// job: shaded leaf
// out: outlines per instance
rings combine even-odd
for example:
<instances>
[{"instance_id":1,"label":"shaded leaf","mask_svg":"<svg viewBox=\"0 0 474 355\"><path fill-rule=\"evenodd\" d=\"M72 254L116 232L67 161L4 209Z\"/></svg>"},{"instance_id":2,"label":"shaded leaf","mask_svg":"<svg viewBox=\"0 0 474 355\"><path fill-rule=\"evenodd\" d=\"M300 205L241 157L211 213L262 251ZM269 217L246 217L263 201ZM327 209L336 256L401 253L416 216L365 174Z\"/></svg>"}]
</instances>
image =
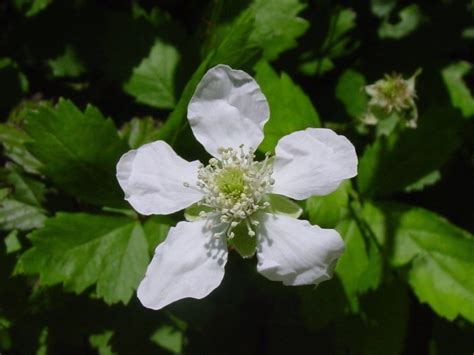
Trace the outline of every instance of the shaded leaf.
<instances>
[{"instance_id":1,"label":"shaded leaf","mask_svg":"<svg viewBox=\"0 0 474 355\"><path fill-rule=\"evenodd\" d=\"M77 77L85 73L86 69L85 65L78 56L74 48L74 47L67 45L63 53L54 59L49 59L48 64L52 72L53 76L61 78L62 77Z\"/></svg>"},{"instance_id":2,"label":"shaded leaf","mask_svg":"<svg viewBox=\"0 0 474 355\"><path fill-rule=\"evenodd\" d=\"M411 4L401 9L398 15L400 21L394 24L390 23L387 19L383 22L379 28L378 33L380 38L386 38L399 39L404 37L408 35L417 29L421 23L424 18L421 12L421 10L417 4Z\"/></svg>"},{"instance_id":3,"label":"shaded leaf","mask_svg":"<svg viewBox=\"0 0 474 355\"><path fill-rule=\"evenodd\" d=\"M398 191L414 183L434 170L438 169L445 163L452 153L461 144L460 131L461 123L455 112L447 107L437 106L429 109L421 115L418 129L407 129L387 137L383 136L378 137L374 144L366 148L359 162L359 173L357 177L357 183L360 193L367 195L386 195Z\"/></svg>"},{"instance_id":4,"label":"shaded leaf","mask_svg":"<svg viewBox=\"0 0 474 355\"><path fill-rule=\"evenodd\" d=\"M113 355L117 354L112 350L111 344L110 346L110 341L115 332L109 330L99 334L95 334L90 336L89 338L89 342L92 347L97 350L98 355Z\"/></svg>"}]
</instances>

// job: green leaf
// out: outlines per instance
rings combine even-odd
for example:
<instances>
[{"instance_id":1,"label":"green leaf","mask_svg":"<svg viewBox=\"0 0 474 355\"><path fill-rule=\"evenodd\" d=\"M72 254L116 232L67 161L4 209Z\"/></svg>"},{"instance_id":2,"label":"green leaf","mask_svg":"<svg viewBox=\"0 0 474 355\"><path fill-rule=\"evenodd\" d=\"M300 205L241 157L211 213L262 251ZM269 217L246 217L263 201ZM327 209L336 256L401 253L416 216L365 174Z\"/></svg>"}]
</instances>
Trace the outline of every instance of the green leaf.
<instances>
[{"instance_id":1,"label":"green leaf","mask_svg":"<svg viewBox=\"0 0 474 355\"><path fill-rule=\"evenodd\" d=\"M29 151L40 161L44 164L41 170L47 176L59 187L68 193L77 197L82 200L93 204L115 206L123 206L123 196L115 177L116 165L120 157L129 147L119 137L113 123L110 119L105 119L99 110L89 105L83 113L70 101L61 99L56 107L41 106L38 110L29 114L27 121L26 130L32 140L27 146Z\"/></svg>"},{"instance_id":2,"label":"green leaf","mask_svg":"<svg viewBox=\"0 0 474 355\"><path fill-rule=\"evenodd\" d=\"M383 17L389 15L390 13L395 7L397 3L397 0L371 0L371 9L372 13L379 17Z\"/></svg>"},{"instance_id":3,"label":"green leaf","mask_svg":"<svg viewBox=\"0 0 474 355\"><path fill-rule=\"evenodd\" d=\"M200 219L201 217L199 216L200 212L209 212L213 210L209 207L204 206L199 204L200 203L196 203L192 205L185 209L184 214L186 220L191 222Z\"/></svg>"},{"instance_id":4,"label":"green leaf","mask_svg":"<svg viewBox=\"0 0 474 355\"><path fill-rule=\"evenodd\" d=\"M23 167L24 170L31 173L37 173L41 166L41 163L32 155L27 150L25 144L30 140L27 134L22 130L11 124L5 123L7 124L0 124L0 140L4 147L3 154L16 163Z\"/></svg>"},{"instance_id":5,"label":"green leaf","mask_svg":"<svg viewBox=\"0 0 474 355\"><path fill-rule=\"evenodd\" d=\"M406 187L405 187L404 191L407 192L420 191L429 186L431 186L437 183L441 178L441 174L438 170L434 170L426 175L415 182Z\"/></svg>"},{"instance_id":6,"label":"green leaf","mask_svg":"<svg viewBox=\"0 0 474 355\"><path fill-rule=\"evenodd\" d=\"M249 40L261 46L263 51L262 56L265 59L270 61L278 58L281 53L297 45L296 39L306 32L309 27L309 23L297 15L307 6L298 0L255 0L249 9L254 15L254 28L250 36Z\"/></svg>"},{"instance_id":7,"label":"green leaf","mask_svg":"<svg viewBox=\"0 0 474 355\"><path fill-rule=\"evenodd\" d=\"M164 325L157 329L152 335L150 339L153 343L157 344L158 346L171 352L174 354L178 354L182 353L184 343L185 339L182 330L170 325Z\"/></svg>"},{"instance_id":8,"label":"green leaf","mask_svg":"<svg viewBox=\"0 0 474 355\"><path fill-rule=\"evenodd\" d=\"M269 194L265 197L270 204L269 209L270 213L286 215L295 218L299 218L303 211L301 207L290 199L284 196L275 194Z\"/></svg>"},{"instance_id":9,"label":"green leaf","mask_svg":"<svg viewBox=\"0 0 474 355\"><path fill-rule=\"evenodd\" d=\"M335 340L336 354L393 355L404 354L405 341L408 325L410 307L408 293L404 284L392 283L383 286L375 292L367 295L363 300L361 307L363 314L360 316L346 317L343 321L335 322L332 330L335 334Z\"/></svg>"},{"instance_id":10,"label":"green leaf","mask_svg":"<svg viewBox=\"0 0 474 355\"><path fill-rule=\"evenodd\" d=\"M143 229L146 237L149 249L149 254L154 255L155 250L158 245L165 240L168 234L170 227L175 225L175 222L166 216L153 216L149 217L143 225Z\"/></svg>"},{"instance_id":11,"label":"green leaf","mask_svg":"<svg viewBox=\"0 0 474 355\"><path fill-rule=\"evenodd\" d=\"M418 129L407 129L387 137L383 136L378 137L374 144L366 148L359 162L359 173L357 177L358 190L363 194L370 196L390 194L401 190L417 181L433 171L438 169L447 161L451 154L461 143L460 133L461 121L453 110L448 107L440 106L433 106L424 112L420 118Z\"/></svg>"},{"instance_id":12,"label":"green leaf","mask_svg":"<svg viewBox=\"0 0 474 355\"><path fill-rule=\"evenodd\" d=\"M168 141L171 145L175 142L179 134L187 125L187 107L189 102L195 91L197 85L207 70L211 55L209 55L200 65L193 74L186 85L182 93L180 98L173 111L158 132L158 139Z\"/></svg>"},{"instance_id":13,"label":"green leaf","mask_svg":"<svg viewBox=\"0 0 474 355\"><path fill-rule=\"evenodd\" d=\"M391 261L395 267L408 266L408 281L421 302L426 302L440 315L450 320L462 316L474 323L474 280L472 276L474 272L474 237L469 233L457 227L438 215L427 210L398 204L381 204L378 220L373 218L372 223L380 225L378 233L385 234L384 238L393 245Z\"/></svg>"},{"instance_id":14,"label":"green leaf","mask_svg":"<svg viewBox=\"0 0 474 355\"><path fill-rule=\"evenodd\" d=\"M460 109L464 117L467 118L474 116L474 99L468 87L462 78L472 70L472 65L465 61L459 61L461 62L453 63L442 70L442 76L449 93L451 100L453 106Z\"/></svg>"},{"instance_id":15,"label":"green leaf","mask_svg":"<svg viewBox=\"0 0 474 355\"><path fill-rule=\"evenodd\" d=\"M346 69L339 78L336 88L336 96L343 104L348 115L359 120L367 109L367 98L363 89L366 84L365 77L360 73L351 69Z\"/></svg>"},{"instance_id":16,"label":"green leaf","mask_svg":"<svg viewBox=\"0 0 474 355\"><path fill-rule=\"evenodd\" d=\"M84 64L78 56L73 46L67 45L63 53L54 59L49 59L48 64L52 72L53 76L60 78L65 77L78 77L86 72L86 68Z\"/></svg>"},{"instance_id":17,"label":"green leaf","mask_svg":"<svg viewBox=\"0 0 474 355\"><path fill-rule=\"evenodd\" d=\"M345 251L337 263L336 272L340 279L346 293L352 304L354 309L357 309L358 301L358 296L367 293L367 291L377 289L382 280L383 272L383 267L382 256L377 244L359 224L356 220L345 220L340 223L337 228L345 242Z\"/></svg>"},{"instance_id":18,"label":"green leaf","mask_svg":"<svg viewBox=\"0 0 474 355\"><path fill-rule=\"evenodd\" d=\"M12 230L5 238L4 243L5 241L5 250L6 254L9 254L14 253L18 251L22 248L21 244L18 238L18 230Z\"/></svg>"},{"instance_id":19,"label":"green leaf","mask_svg":"<svg viewBox=\"0 0 474 355\"><path fill-rule=\"evenodd\" d=\"M19 201L33 206L41 207L42 204L45 198L45 187L43 183L39 181L29 177L23 175L17 167L13 166L8 166L9 170L7 180L14 188L14 198Z\"/></svg>"},{"instance_id":20,"label":"green leaf","mask_svg":"<svg viewBox=\"0 0 474 355\"><path fill-rule=\"evenodd\" d=\"M387 19L383 22L379 28L378 33L380 38L384 38L399 39L404 37L408 35L417 29L422 22L424 18L420 9L417 4L411 4L401 9L398 15L400 20L395 24L391 24Z\"/></svg>"},{"instance_id":21,"label":"green leaf","mask_svg":"<svg viewBox=\"0 0 474 355\"><path fill-rule=\"evenodd\" d=\"M331 70L335 67L333 60L346 55L350 53L359 46L359 42L354 40L349 33L355 28L357 15L355 11L349 8L337 7L327 15L330 17L327 25L327 32L321 45L316 51L311 51L303 53L302 58L303 62L299 66L299 71L306 75L321 75Z\"/></svg>"},{"instance_id":22,"label":"green leaf","mask_svg":"<svg viewBox=\"0 0 474 355\"><path fill-rule=\"evenodd\" d=\"M257 0L254 4L244 11L227 29L226 34L222 36L221 42L215 45L216 49L208 54L189 80L174 110L160 130L159 137L173 144L179 135L187 125L186 117L188 104L194 92L196 87L208 68L218 64L227 64L235 68L240 68L256 60L261 56L268 59L273 59L283 51L295 45L296 38L305 32L308 26L308 22L296 16L304 7L298 0ZM268 16L269 12L273 14L273 18ZM282 27L282 23L289 27Z\"/></svg>"},{"instance_id":23,"label":"green leaf","mask_svg":"<svg viewBox=\"0 0 474 355\"><path fill-rule=\"evenodd\" d=\"M4 58L0 57L0 87L2 90L2 98L0 102L0 109L9 109L18 102L21 98L29 89L29 84L27 78L20 70L17 64L12 60L8 58Z\"/></svg>"},{"instance_id":24,"label":"green leaf","mask_svg":"<svg viewBox=\"0 0 474 355\"><path fill-rule=\"evenodd\" d=\"M151 117L140 118L134 117L133 119L124 124L119 133L121 138L127 141L130 148L135 149L145 144L158 140L159 130L158 125L160 124Z\"/></svg>"},{"instance_id":25,"label":"green leaf","mask_svg":"<svg viewBox=\"0 0 474 355\"><path fill-rule=\"evenodd\" d=\"M41 285L51 285L63 283L66 289L79 293L96 284L95 291L98 297L103 298L106 303L110 304L119 302L128 303L145 272L149 259L147 242L142 228L138 222L126 217L93 215L82 213L59 213L54 217L46 221L44 228L35 231L28 236L34 246L23 254L19 260L15 272L25 274L39 274Z\"/></svg>"},{"instance_id":26,"label":"green leaf","mask_svg":"<svg viewBox=\"0 0 474 355\"><path fill-rule=\"evenodd\" d=\"M175 78L176 72L180 59L180 54L174 46L157 39L149 54L134 70L130 78L124 85L124 90L129 94L135 97L137 101L157 108L172 108L176 105L175 90Z\"/></svg>"},{"instance_id":27,"label":"green leaf","mask_svg":"<svg viewBox=\"0 0 474 355\"><path fill-rule=\"evenodd\" d=\"M26 17L31 17L36 15L50 5L53 1L54 0L14 0L15 5L19 10L23 11Z\"/></svg>"},{"instance_id":28,"label":"green leaf","mask_svg":"<svg viewBox=\"0 0 474 355\"><path fill-rule=\"evenodd\" d=\"M258 148L262 151L272 151L275 147L279 139L288 134L298 130L302 130L311 127L320 127L320 122L318 114L310 100L304 93L300 87L296 85L288 75L284 73L279 77L273 69L268 63L262 61L256 67L256 74L255 79L259 84L269 103L270 109L270 118L264 128L265 139Z\"/></svg>"},{"instance_id":29,"label":"green leaf","mask_svg":"<svg viewBox=\"0 0 474 355\"><path fill-rule=\"evenodd\" d=\"M89 338L89 342L92 347L97 350L98 355L113 355L117 354L112 350L111 344L110 346L110 341L115 332L109 330L99 334L95 334L90 336Z\"/></svg>"},{"instance_id":30,"label":"green leaf","mask_svg":"<svg viewBox=\"0 0 474 355\"><path fill-rule=\"evenodd\" d=\"M349 202L349 192L351 185L349 181L346 181L341 184L337 190L330 194L325 196L313 196L306 200L306 207L311 223L318 225L324 228L334 228L346 215L348 211L347 207Z\"/></svg>"},{"instance_id":31,"label":"green leaf","mask_svg":"<svg viewBox=\"0 0 474 355\"><path fill-rule=\"evenodd\" d=\"M20 230L30 230L36 228L42 227L43 223L46 218L44 209L41 206L44 199L45 189L44 185L40 182L31 178L22 175L17 168L10 166L7 175L5 183L10 188L11 192L0 201L0 229L9 231L17 229Z\"/></svg>"}]
</instances>

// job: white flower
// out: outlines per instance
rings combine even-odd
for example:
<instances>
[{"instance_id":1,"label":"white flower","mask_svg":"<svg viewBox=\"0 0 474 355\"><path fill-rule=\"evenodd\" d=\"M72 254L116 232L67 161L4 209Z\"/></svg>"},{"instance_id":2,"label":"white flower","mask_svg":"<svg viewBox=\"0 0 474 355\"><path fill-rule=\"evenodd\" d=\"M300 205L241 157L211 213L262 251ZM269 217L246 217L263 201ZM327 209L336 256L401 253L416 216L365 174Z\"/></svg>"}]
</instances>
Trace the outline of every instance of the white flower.
<instances>
[{"instance_id":1,"label":"white flower","mask_svg":"<svg viewBox=\"0 0 474 355\"><path fill-rule=\"evenodd\" d=\"M258 162L254 161L254 151L263 140L263 128L269 117L268 103L255 80L246 73L223 65L218 65L207 72L198 85L188 107L188 119L195 137L213 157L205 167L197 161L189 162L179 157L166 142L158 141L144 145L123 155L117 166L117 178L129 202L135 210L144 215L173 213L199 202L205 209L196 221L180 222L170 230L166 240L156 248L155 254L137 291L140 301L148 308L159 309L177 300L188 297L202 299L221 283L228 254L227 242L233 238L236 227L244 225L247 231L247 238L257 238L258 271L270 280L281 281L286 285L316 284L330 278L335 264L344 249L344 243L336 231L311 225L306 221L279 214L270 213L268 194L278 194L301 200L314 195L324 195L336 190L342 181L355 176L357 172L357 157L353 145L345 138L328 129L310 128L287 135L278 141L273 158Z\"/></svg>"}]
</instances>

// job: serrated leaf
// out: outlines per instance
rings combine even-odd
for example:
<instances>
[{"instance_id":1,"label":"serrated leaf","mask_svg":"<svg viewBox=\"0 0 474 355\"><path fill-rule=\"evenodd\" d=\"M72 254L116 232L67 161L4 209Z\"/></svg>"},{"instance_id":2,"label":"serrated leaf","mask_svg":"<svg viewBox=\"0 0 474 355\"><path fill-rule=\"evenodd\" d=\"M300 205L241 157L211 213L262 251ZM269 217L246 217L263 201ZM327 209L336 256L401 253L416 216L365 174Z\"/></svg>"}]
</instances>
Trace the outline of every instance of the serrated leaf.
<instances>
[{"instance_id":1,"label":"serrated leaf","mask_svg":"<svg viewBox=\"0 0 474 355\"><path fill-rule=\"evenodd\" d=\"M423 16L420 7L416 4L411 4L401 9L398 15L400 20L394 24L390 23L387 19L383 22L379 28L378 33L380 38L386 38L399 39L404 37L408 35L417 29L423 20Z\"/></svg>"},{"instance_id":2,"label":"serrated leaf","mask_svg":"<svg viewBox=\"0 0 474 355\"><path fill-rule=\"evenodd\" d=\"M115 167L121 155L128 150L127 144L120 139L112 121L104 118L100 111L89 105L83 113L70 101L61 99L56 107L41 106L38 110L30 113L27 118L26 130L32 140L27 146L28 150L39 160L43 163L42 172L52 180L60 188L66 192L86 202L94 204L120 207L124 204L123 199L123 194L119 187L115 177Z\"/></svg>"},{"instance_id":3,"label":"serrated leaf","mask_svg":"<svg viewBox=\"0 0 474 355\"><path fill-rule=\"evenodd\" d=\"M176 223L167 216L153 216L149 217L143 225L143 230L145 234L147 241L149 249L149 254L154 255L155 250L158 245L165 240L168 234L170 227L175 225Z\"/></svg>"},{"instance_id":4,"label":"serrated leaf","mask_svg":"<svg viewBox=\"0 0 474 355\"><path fill-rule=\"evenodd\" d=\"M391 261L395 267L408 266L408 281L421 302L427 302L438 314L452 321L460 315L474 323L474 280L472 276L474 272L474 237L469 233L459 228L440 216L427 210L399 204L381 204L378 219L372 219L372 223L380 225L378 233L385 234L382 238L387 239L393 246Z\"/></svg>"},{"instance_id":5,"label":"serrated leaf","mask_svg":"<svg viewBox=\"0 0 474 355\"><path fill-rule=\"evenodd\" d=\"M438 170L434 170L420 179L406 187L405 187L404 191L408 192L419 191L420 191L429 186L431 186L435 184L441 179L441 175L439 171Z\"/></svg>"},{"instance_id":6,"label":"serrated leaf","mask_svg":"<svg viewBox=\"0 0 474 355\"><path fill-rule=\"evenodd\" d=\"M90 336L89 338L89 342L92 347L97 350L98 355L114 355L116 354L112 349L110 342L111 339L114 334L114 332L110 330L109 330L99 334L95 334Z\"/></svg>"},{"instance_id":7,"label":"serrated leaf","mask_svg":"<svg viewBox=\"0 0 474 355\"><path fill-rule=\"evenodd\" d=\"M63 53L54 59L48 60L48 64L52 72L53 76L61 78L64 77L77 77L85 73L86 69L85 65L78 56L73 46L67 45Z\"/></svg>"},{"instance_id":8,"label":"serrated leaf","mask_svg":"<svg viewBox=\"0 0 474 355\"><path fill-rule=\"evenodd\" d=\"M164 325L157 329L152 335L150 339L153 343L157 344L160 347L169 351L174 354L181 354L184 344L184 335L182 331L176 327L169 325Z\"/></svg>"},{"instance_id":9,"label":"serrated leaf","mask_svg":"<svg viewBox=\"0 0 474 355\"><path fill-rule=\"evenodd\" d=\"M306 200L306 207L311 223L318 225L324 228L334 228L347 213L349 200L349 190L351 187L350 181L347 181L342 183L338 189L330 194L325 196L313 196Z\"/></svg>"},{"instance_id":10,"label":"serrated leaf","mask_svg":"<svg viewBox=\"0 0 474 355\"><path fill-rule=\"evenodd\" d=\"M159 130L158 126L158 122L151 117L139 118L136 117L124 124L119 133L122 139L126 140L131 149L135 149L143 145L157 140Z\"/></svg>"},{"instance_id":11,"label":"serrated leaf","mask_svg":"<svg viewBox=\"0 0 474 355\"><path fill-rule=\"evenodd\" d=\"M129 94L135 97L136 101L158 108L172 108L176 105L175 90L175 76L177 67L180 60L180 54L174 46L157 39L149 54L134 70L130 78L124 85L124 90Z\"/></svg>"},{"instance_id":12,"label":"serrated leaf","mask_svg":"<svg viewBox=\"0 0 474 355\"><path fill-rule=\"evenodd\" d=\"M25 231L41 227L46 219L45 211L36 207L28 205L13 199L5 199L0 202L0 229L5 230L10 230L17 229Z\"/></svg>"},{"instance_id":13,"label":"serrated leaf","mask_svg":"<svg viewBox=\"0 0 474 355\"><path fill-rule=\"evenodd\" d=\"M13 166L9 166L9 170L7 180L14 188L13 194L15 199L21 202L34 206L41 207L42 204L45 198L45 187L43 183L30 177L23 175L18 168Z\"/></svg>"},{"instance_id":14,"label":"serrated leaf","mask_svg":"<svg viewBox=\"0 0 474 355\"><path fill-rule=\"evenodd\" d=\"M147 242L142 228L138 222L126 217L94 215L82 213L58 213L55 217L47 220L43 228L35 231L29 235L33 247L21 256L16 267L15 273L29 274L39 274L41 285L51 285L63 283L66 289L79 293L95 284L95 294L109 304L120 302L128 303L145 272L149 259Z\"/></svg>"},{"instance_id":15,"label":"serrated leaf","mask_svg":"<svg viewBox=\"0 0 474 355\"><path fill-rule=\"evenodd\" d=\"M296 46L296 39L302 35L309 27L309 23L297 15L307 6L298 0L255 0L250 9L254 14L255 21L253 30L250 37L251 41L260 45L263 50L262 54L263 58L270 61L275 59L284 51Z\"/></svg>"},{"instance_id":16,"label":"serrated leaf","mask_svg":"<svg viewBox=\"0 0 474 355\"><path fill-rule=\"evenodd\" d=\"M174 143L179 134L187 124L186 118L187 106L193 94L198 83L209 67L219 64L227 64L235 68L240 68L255 61L264 53L263 58L273 59L283 51L295 45L296 37L300 36L308 27L308 22L296 16L304 8L298 0L257 0L254 4L243 12L228 28L220 43L216 45L216 49L208 54L189 80L174 110L160 130L159 138ZM283 30L281 22L291 24ZM268 11L273 12L274 17L268 17Z\"/></svg>"},{"instance_id":17,"label":"serrated leaf","mask_svg":"<svg viewBox=\"0 0 474 355\"><path fill-rule=\"evenodd\" d=\"M361 118L367 108L367 98L363 89L366 84L365 77L360 73L351 69L347 69L340 75L336 88L336 96L343 104L348 115L357 119Z\"/></svg>"},{"instance_id":18,"label":"serrated leaf","mask_svg":"<svg viewBox=\"0 0 474 355\"><path fill-rule=\"evenodd\" d=\"M333 60L348 54L359 46L359 42L350 37L350 32L355 28L357 15L355 11L349 8L337 7L328 14L329 18L327 26L327 32L319 48L315 51L303 53L302 58L302 62L299 67L300 72L306 75L321 75L331 70L335 67Z\"/></svg>"},{"instance_id":19,"label":"serrated leaf","mask_svg":"<svg viewBox=\"0 0 474 355\"><path fill-rule=\"evenodd\" d=\"M461 62L453 63L442 70L442 76L449 93L451 100L453 106L460 109L464 117L467 118L474 116L474 98L468 87L462 78L472 70L472 65L465 61L459 61Z\"/></svg>"},{"instance_id":20,"label":"serrated leaf","mask_svg":"<svg viewBox=\"0 0 474 355\"><path fill-rule=\"evenodd\" d=\"M364 231L355 220L345 220L340 223L337 228L345 242L345 251L337 263L336 272L340 279L347 295L353 304L353 308L357 309L358 300L358 296L363 294L370 290L375 290L381 283L383 272L383 265L381 253L376 243L368 234L364 234Z\"/></svg>"},{"instance_id":21,"label":"serrated leaf","mask_svg":"<svg viewBox=\"0 0 474 355\"><path fill-rule=\"evenodd\" d=\"M5 250L6 254L9 254L14 253L18 251L22 248L21 244L18 238L18 230L13 230L5 237L4 241L5 245Z\"/></svg>"},{"instance_id":22,"label":"serrated leaf","mask_svg":"<svg viewBox=\"0 0 474 355\"><path fill-rule=\"evenodd\" d=\"M25 169L25 171L32 173L37 173L41 166L41 163L26 150L25 143L29 141L28 135L22 130L10 124L0 124L0 140L4 147L3 154L10 159Z\"/></svg>"},{"instance_id":23,"label":"serrated leaf","mask_svg":"<svg viewBox=\"0 0 474 355\"><path fill-rule=\"evenodd\" d=\"M372 196L389 194L402 190L434 170L438 169L445 163L452 153L461 143L460 133L461 121L452 109L442 106L436 106L427 110L421 115L418 129L407 129L387 137L383 136L378 137L374 144L366 148L359 162L359 169L357 179L358 189L362 194Z\"/></svg>"},{"instance_id":24,"label":"serrated leaf","mask_svg":"<svg viewBox=\"0 0 474 355\"><path fill-rule=\"evenodd\" d=\"M44 185L40 182L31 178L22 175L17 168L10 166L7 175L5 183L10 192L0 202L0 229L9 231L17 229L23 231L41 227L46 219L46 212L41 205L44 199L45 189Z\"/></svg>"},{"instance_id":25,"label":"serrated leaf","mask_svg":"<svg viewBox=\"0 0 474 355\"><path fill-rule=\"evenodd\" d=\"M279 139L292 132L305 129L309 127L320 127L320 122L318 114L311 101L305 94L299 86L297 86L287 74L283 73L279 76L268 63L262 61L256 67L256 74L255 79L259 84L269 103L270 109L270 118L264 127L265 138L259 147L260 150L266 152L274 149Z\"/></svg>"}]
</instances>

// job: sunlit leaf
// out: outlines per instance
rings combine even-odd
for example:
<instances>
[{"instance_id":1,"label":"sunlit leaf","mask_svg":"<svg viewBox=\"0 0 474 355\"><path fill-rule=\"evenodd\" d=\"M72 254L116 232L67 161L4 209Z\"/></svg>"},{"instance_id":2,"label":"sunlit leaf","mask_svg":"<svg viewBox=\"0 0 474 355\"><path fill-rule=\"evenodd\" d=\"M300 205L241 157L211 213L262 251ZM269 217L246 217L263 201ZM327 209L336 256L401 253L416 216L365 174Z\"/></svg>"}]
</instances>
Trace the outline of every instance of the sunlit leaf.
<instances>
[{"instance_id":1,"label":"sunlit leaf","mask_svg":"<svg viewBox=\"0 0 474 355\"><path fill-rule=\"evenodd\" d=\"M172 108L176 105L175 90L175 77L178 64L180 60L180 54L174 46L157 39L149 54L134 70L130 78L124 85L124 90L129 94L135 97L138 102L159 108Z\"/></svg>"},{"instance_id":2,"label":"sunlit leaf","mask_svg":"<svg viewBox=\"0 0 474 355\"><path fill-rule=\"evenodd\" d=\"M66 192L77 197L86 202L102 205L123 206L123 194L119 187L115 177L115 167L121 155L128 149L127 144L120 139L112 121L104 117L99 110L89 105L83 113L70 101L61 99L56 107L41 106L38 110L29 114L27 121L26 130L32 140L28 145L28 150L40 161L45 164L41 170L45 175L52 179L55 184Z\"/></svg>"},{"instance_id":3,"label":"sunlit leaf","mask_svg":"<svg viewBox=\"0 0 474 355\"><path fill-rule=\"evenodd\" d=\"M79 293L94 285L97 296L103 298L105 302L110 304L119 302L128 303L145 272L146 267L149 261L147 242L142 228L138 222L126 217L105 216L80 213L59 213L53 218L47 220L44 227L31 233L29 237L34 247L25 252L19 260L16 269L16 273L29 274L40 274L40 285L51 285L63 283L66 289Z\"/></svg>"},{"instance_id":4,"label":"sunlit leaf","mask_svg":"<svg viewBox=\"0 0 474 355\"><path fill-rule=\"evenodd\" d=\"M474 97L463 79L472 69L472 66L469 62L461 61L450 65L442 70L442 76L449 93L453 106L460 109L464 117L467 118L474 116Z\"/></svg>"},{"instance_id":5,"label":"sunlit leaf","mask_svg":"<svg viewBox=\"0 0 474 355\"><path fill-rule=\"evenodd\" d=\"M301 89L292 80L287 74L283 73L279 76L267 62L260 62L256 67L256 74L255 78L261 87L269 103L270 109L270 120L265 124L264 131L265 136L264 140L259 147L260 150L265 152L273 150L280 138L292 132L305 129L309 127L320 127L320 122L318 114L311 101Z\"/></svg>"}]
</instances>

